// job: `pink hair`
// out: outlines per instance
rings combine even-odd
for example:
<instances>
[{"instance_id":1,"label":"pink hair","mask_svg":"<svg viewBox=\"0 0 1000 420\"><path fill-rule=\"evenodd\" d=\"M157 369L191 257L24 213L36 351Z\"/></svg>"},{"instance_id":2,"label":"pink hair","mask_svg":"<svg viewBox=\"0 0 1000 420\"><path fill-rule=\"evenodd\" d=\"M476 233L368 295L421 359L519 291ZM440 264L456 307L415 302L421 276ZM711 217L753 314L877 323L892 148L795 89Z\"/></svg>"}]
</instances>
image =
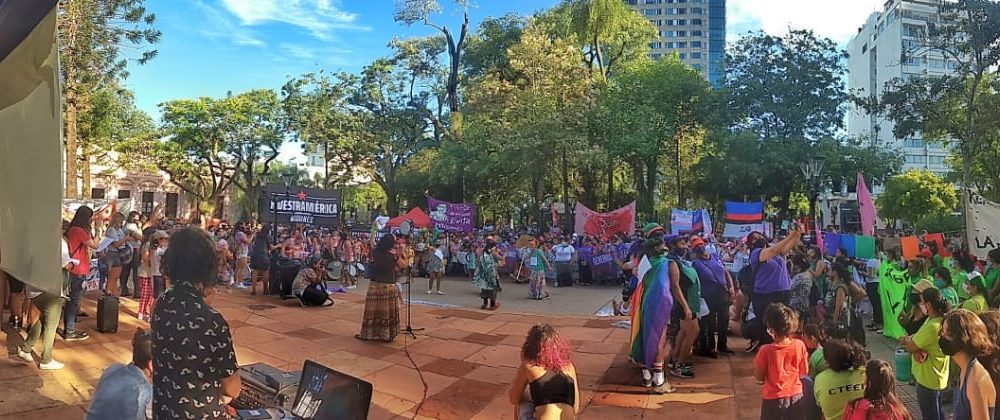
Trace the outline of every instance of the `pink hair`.
<instances>
[{"instance_id":1,"label":"pink hair","mask_svg":"<svg viewBox=\"0 0 1000 420\"><path fill-rule=\"evenodd\" d=\"M552 326L547 324L539 324L532 327L522 348L522 356L525 360L551 371L561 371L571 364L571 349L569 345L565 340L561 338Z\"/></svg>"}]
</instances>

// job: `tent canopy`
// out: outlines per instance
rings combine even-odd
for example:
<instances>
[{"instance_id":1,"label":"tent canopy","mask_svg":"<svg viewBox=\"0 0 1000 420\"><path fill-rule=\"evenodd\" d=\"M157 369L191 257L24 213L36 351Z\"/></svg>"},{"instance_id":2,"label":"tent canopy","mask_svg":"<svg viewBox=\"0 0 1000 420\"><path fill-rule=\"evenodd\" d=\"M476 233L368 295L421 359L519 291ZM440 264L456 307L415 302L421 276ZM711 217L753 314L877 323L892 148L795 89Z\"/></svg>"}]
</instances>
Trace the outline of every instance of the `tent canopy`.
<instances>
[{"instance_id":1,"label":"tent canopy","mask_svg":"<svg viewBox=\"0 0 1000 420\"><path fill-rule=\"evenodd\" d=\"M419 207L415 207L403 215L391 219L387 222L387 226L395 228L398 227L407 220L411 220L411 227L416 228L426 228L430 226L430 219L426 213Z\"/></svg>"}]
</instances>

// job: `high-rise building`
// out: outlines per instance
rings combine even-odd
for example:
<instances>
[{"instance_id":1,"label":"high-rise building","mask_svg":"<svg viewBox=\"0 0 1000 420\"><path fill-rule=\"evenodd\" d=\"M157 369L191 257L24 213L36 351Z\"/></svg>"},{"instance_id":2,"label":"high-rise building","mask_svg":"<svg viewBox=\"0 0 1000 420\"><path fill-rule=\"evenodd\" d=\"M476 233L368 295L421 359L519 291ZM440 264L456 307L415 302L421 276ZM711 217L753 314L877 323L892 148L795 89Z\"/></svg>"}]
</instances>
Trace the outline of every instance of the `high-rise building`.
<instances>
[{"instance_id":1,"label":"high-rise building","mask_svg":"<svg viewBox=\"0 0 1000 420\"><path fill-rule=\"evenodd\" d=\"M722 86L724 74L723 67L726 30L726 0L623 0L631 7L647 18L657 27L659 38L651 44L651 57L655 59L665 55L677 52L682 61L699 71L715 87Z\"/></svg>"},{"instance_id":2,"label":"high-rise building","mask_svg":"<svg viewBox=\"0 0 1000 420\"><path fill-rule=\"evenodd\" d=\"M938 0L887 0L882 11L871 14L848 45L849 90L864 95L881 95L886 83L896 78L906 80L917 77L930 77L948 75L958 67L958 63L938 52L919 48L922 38L927 37L929 25L939 23ZM898 138L893 134L894 122L884 116L872 115L857 107L852 107L848 116L848 131L851 136L866 139L868 143L898 151L904 158L904 170L923 169L943 175L949 171L946 161L949 154L948 146L937 142L927 142L919 133L912 137Z\"/></svg>"}]
</instances>

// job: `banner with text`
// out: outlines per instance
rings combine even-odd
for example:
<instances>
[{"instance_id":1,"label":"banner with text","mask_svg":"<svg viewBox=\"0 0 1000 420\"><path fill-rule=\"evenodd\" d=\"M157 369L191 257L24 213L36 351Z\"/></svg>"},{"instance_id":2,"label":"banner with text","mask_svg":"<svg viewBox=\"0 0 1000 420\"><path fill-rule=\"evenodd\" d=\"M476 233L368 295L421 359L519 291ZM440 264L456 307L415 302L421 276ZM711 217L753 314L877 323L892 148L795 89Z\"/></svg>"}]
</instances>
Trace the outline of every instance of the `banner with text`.
<instances>
[{"instance_id":1,"label":"banner with text","mask_svg":"<svg viewBox=\"0 0 1000 420\"><path fill-rule=\"evenodd\" d=\"M976 257L982 260L986 260L989 251L998 247L1000 238L1000 204L990 201L973 191L965 189L967 208L967 230L966 235L970 250Z\"/></svg>"},{"instance_id":2,"label":"banner with text","mask_svg":"<svg viewBox=\"0 0 1000 420\"><path fill-rule=\"evenodd\" d=\"M753 231L761 232L765 232L765 228L763 223L745 224L726 223L724 226L723 237L726 238L741 238L746 236Z\"/></svg>"},{"instance_id":3,"label":"banner with text","mask_svg":"<svg viewBox=\"0 0 1000 420\"><path fill-rule=\"evenodd\" d=\"M429 217L431 221L431 226L450 232L471 232L474 228L476 217L476 205L469 203L452 203L436 199L428 196Z\"/></svg>"},{"instance_id":4,"label":"banner with text","mask_svg":"<svg viewBox=\"0 0 1000 420\"><path fill-rule=\"evenodd\" d=\"M575 208L575 222L574 231L579 235L594 235L603 239L607 239L616 234L629 234L633 232L635 228L635 202L613 211L605 213L598 213L577 202Z\"/></svg>"},{"instance_id":5,"label":"banner with text","mask_svg":"<svg viewBox=\"0 0 1000 420\"><path fill-rule=\"evenodd\" d=\"M267 185L263 189L260 199L260 218L266 222L305 224L320 226L339 226L342 201L342 192L338 190L331 190L296 187L289 188L279 185Z\"/></svg>"}]
</instances>

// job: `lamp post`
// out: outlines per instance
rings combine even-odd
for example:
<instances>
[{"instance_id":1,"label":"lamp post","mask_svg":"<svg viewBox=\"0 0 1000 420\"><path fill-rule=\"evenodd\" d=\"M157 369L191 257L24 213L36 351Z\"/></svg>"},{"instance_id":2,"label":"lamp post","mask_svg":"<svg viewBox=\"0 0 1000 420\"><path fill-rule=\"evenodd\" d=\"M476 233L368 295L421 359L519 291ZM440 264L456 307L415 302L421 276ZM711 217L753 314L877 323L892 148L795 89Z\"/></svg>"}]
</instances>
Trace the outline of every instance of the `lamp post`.
<instances>
[{"instance_id":1,"label":"lamp post","mask_svg":"<svg viewBox=\"0 0 1000 420\"><path fill-rule=\"evenodd\" d=\"M277 201L276 199L277 193L273 192L271 193L272 207L272 241L275 246L278 242L277 215ZM280 175L286 188L285 193L285 198L286 202L290 194L290 186L298 176L290 167L284 171Z\"/></svg>"},{"instance_id":2,"label":"lamp post","mask_svg":"<svg viewBox=\"0 0 1000 420\"><path fill-rule=\"evenodd\" d=\"M804 160L798 164L805 178L807 193L809 196L809 211L810 219L816 224L816 218L815 205L818 197L819 183L819 177L822 171L825 161L823 157L809 156Z\"/></svg>"}]
</instances>

